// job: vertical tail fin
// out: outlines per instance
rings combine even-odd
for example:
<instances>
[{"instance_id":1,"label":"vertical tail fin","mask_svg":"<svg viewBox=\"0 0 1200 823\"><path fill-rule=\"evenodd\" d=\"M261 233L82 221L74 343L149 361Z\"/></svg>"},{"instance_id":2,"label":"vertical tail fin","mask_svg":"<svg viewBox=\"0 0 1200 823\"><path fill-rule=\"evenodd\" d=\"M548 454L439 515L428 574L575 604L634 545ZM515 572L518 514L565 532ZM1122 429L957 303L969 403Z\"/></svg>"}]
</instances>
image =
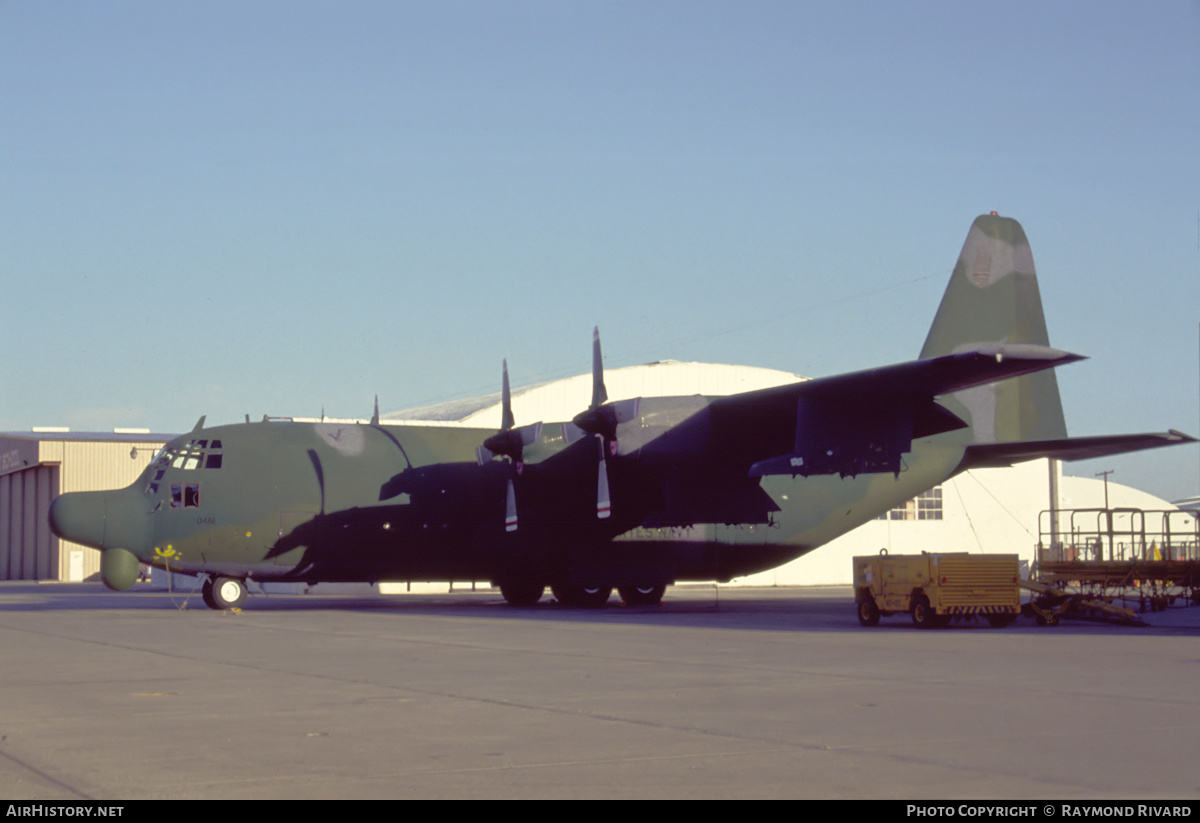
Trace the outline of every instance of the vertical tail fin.
<instances>
[{"instance_id":1,"label":"vertical tail fin","mask_svg":"<svg viewBox=\"0 0 1200 823\"><path fill-rule=\"evenodd\" d=\"M973 223L920 355L923 359L954 353L990 343L1024 343L1050 346L1030 245L1018 221L993 214L978 217ZM1055 373L1049 370L971 389L941 399L944 405L969 422L976 443L1066 438L1066 429Z\"/></svg>"}]
</instances>

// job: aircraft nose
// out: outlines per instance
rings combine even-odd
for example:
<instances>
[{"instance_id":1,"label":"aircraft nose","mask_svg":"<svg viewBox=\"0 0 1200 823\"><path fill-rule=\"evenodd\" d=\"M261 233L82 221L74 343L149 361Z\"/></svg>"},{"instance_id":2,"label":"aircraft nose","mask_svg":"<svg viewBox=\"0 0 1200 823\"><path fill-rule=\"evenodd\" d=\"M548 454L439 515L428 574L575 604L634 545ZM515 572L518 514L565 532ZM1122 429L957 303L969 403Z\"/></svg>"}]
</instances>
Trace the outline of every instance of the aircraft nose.
<instances>
[{"instance_id":1,"label":"aircraft nose","mask_svg":"<svg viewBox=\"0 0 1200 823\"><path fill-rule=\"evenodd\" d=\"M114 492L78 492L61 495L52 502L49 513L51 530L61 538L102 550L101 559L101 579L109 588L120 591L130 588L138 578L140 562L149 553L153 530L150 517L140 496L128 489Z\"/></svg>"},{"instance_id":2,"label":"aircraft nose","mask_svg":"<svg viewBox=\"0 0 1200 823\"><path fill-rule=\"evenodd\" d=\"M151 523L141 496L124 490L107 492L77 492L60 495L50 504L49 519L52 531L61 538L99 549L122 548L139 555L149 549Z\"/></svg>"},{"instance_id":3,"label":"aircraft nose","mask_svg":"<svg viewBox=\"0 0 1200 823\"><path fill-rule=\"evenodd\" d=\"M63 539L96 548L103 548L104 544L106 517L106 492L76 492L60 495L52 501L49 512L49 523L54 534Z\"/></svg>"},{"instance_id":4,"label":"aircraft nose","mask_svg":"<svg viewBox=\"0 0 1200 823\"><path fill-rule=\"evenodd\" d=\"M124 490L119 492L111 492L105 502L106 509L104 543L106 549L122 548L140 557L149 552L152 539L151 520L147 510L145 498L139 493Z\"/></svg>"}]
</instances>

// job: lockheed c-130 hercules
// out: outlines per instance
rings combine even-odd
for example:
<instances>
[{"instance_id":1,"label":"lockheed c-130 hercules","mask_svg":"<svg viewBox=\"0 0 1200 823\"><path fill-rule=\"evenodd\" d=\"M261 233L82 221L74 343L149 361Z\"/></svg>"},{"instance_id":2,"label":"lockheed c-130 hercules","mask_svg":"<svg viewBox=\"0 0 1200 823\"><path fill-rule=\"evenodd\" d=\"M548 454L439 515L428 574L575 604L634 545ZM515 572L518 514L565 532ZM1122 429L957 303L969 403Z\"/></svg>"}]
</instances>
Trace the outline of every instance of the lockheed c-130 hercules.
<instances>
[{"instance_id":1,"label":"lockheed c-130 hercules","mask_svg":"<svg viewBox=\"0 0 1200 823\"><path fill-rule=\"evenodd\" d=\"M916 361L728 396L647 397L608 402L598 332L594 335L592 404L570 421L515 423L504 365L500 430L384 424L376 413L369 424L262 422L204 428L202 417L193 431L170 441L134 484L123 490L61 494L49 512L57 536L101 550L101 578L108 587L121 591L136 582L141 564L205 577L204 600L215 609L241 606L248 581L492 581L512 605L533 605L549 585L560 604L602 606L615 586L628 604L657 604L668 584L688 580L725 581L793 560L962 471L1038 458L1081 459L1195 441L1179 432L1068 438L1053 368L1082 358L1050 347L1029 243L1018 222L991 214L975 219L920 355Z\"/></svg>"}]
</instances>

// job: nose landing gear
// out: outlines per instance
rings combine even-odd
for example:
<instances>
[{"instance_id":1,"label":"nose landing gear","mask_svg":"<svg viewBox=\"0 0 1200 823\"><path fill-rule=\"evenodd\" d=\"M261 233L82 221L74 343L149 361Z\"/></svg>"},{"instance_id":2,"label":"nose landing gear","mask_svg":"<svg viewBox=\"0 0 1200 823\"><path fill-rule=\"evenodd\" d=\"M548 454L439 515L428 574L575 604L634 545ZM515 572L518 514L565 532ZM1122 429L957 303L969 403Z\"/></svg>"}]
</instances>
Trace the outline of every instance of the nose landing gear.
<instances>
[{"instance_id":1,"label":"nose landing gear","mask_svg":"<svg viewBox=\"0 0 1200 823\"><path fill-rule=\"evenodd\" d=\"M210 575L205 581L202 588L202 594L205 604L216 610L225 610L239 608L244 604L247 596L247 590L243 580L219 575Z\"/></svg>"}]
</instances>

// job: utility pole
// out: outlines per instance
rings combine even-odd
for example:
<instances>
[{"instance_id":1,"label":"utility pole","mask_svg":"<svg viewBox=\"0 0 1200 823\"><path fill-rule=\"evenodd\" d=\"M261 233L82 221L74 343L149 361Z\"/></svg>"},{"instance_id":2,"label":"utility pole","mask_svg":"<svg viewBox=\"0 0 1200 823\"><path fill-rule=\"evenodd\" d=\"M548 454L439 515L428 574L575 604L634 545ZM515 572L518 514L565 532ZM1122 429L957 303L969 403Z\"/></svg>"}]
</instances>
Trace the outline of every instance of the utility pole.
<instances>
[{"instance_id":1,"label":"utility pole","mask_svg":"<svg viewBox=\"0 0 1200 823\"><path fill-rule=\"evenodd\" d=\"M1113 558L1113 525L1112 512L1109 505L1108 484L1108 476L1115 472L1112 470L1108 470L1097 473L1096 477L1103 477L1104 483L1104 505L1109 546L1109 557ZM1098 560L1103 560L1103 557L1099 557Z\"/></svg>"}]
</instances>

